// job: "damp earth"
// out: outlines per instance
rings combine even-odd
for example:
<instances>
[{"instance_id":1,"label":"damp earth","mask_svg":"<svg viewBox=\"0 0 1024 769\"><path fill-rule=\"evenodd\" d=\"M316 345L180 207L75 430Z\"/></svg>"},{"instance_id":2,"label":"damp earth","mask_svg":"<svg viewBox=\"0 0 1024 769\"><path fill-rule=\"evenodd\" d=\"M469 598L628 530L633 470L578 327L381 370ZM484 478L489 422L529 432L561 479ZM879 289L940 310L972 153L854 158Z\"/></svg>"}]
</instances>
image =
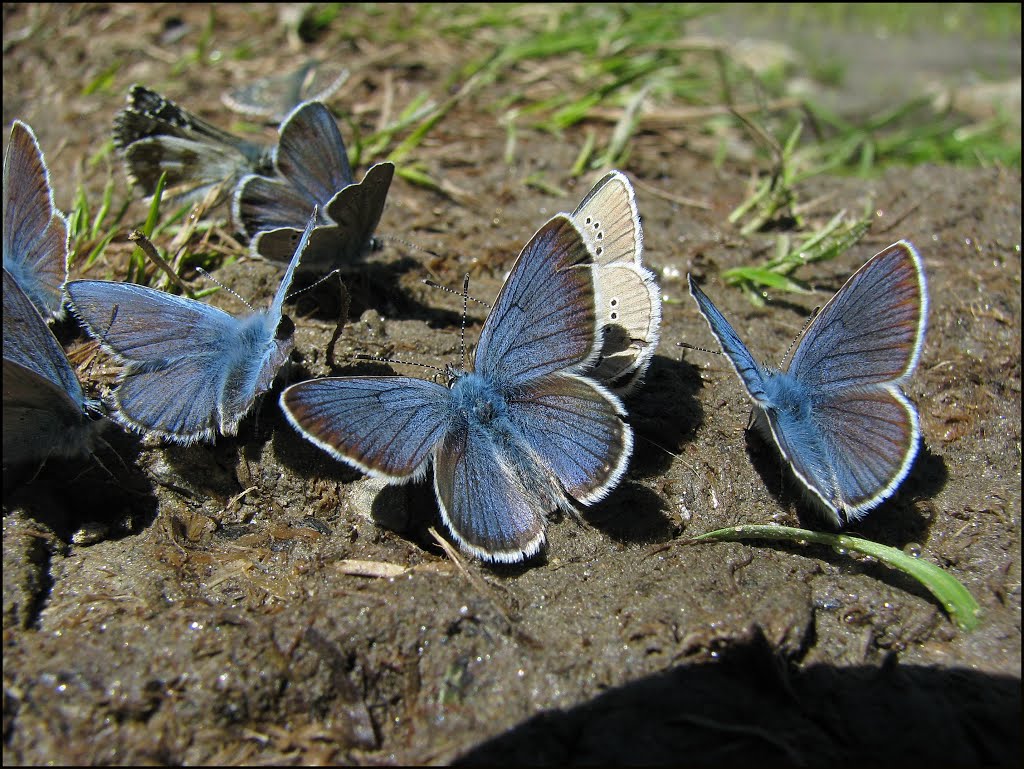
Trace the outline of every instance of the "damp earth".
<instances>
[{"instance_id":1,"label":"damp earth","mask_svg":"<svg viewBox=\"0 0 1024 769\"><path fill-rule=\"evenodd\" d=\"M296 434L279 411L275 390L245 422L239 435L208 445L168 448L110 428L98 463L51 462L37 472L5 473L3 535L4 763L792 764L1020 765L1021 615L1021 177L1014 167L896 166L870 177L818 175L800 187L811 224L872 206L869 233L841 256L801 271L814 293L772 295L762 308L722 281L721 271L770 256L774 233L741 234L727 217L751 192L755 142L741 130L724 160L698 125L640 118L621 167L634 180L645 234L645 263L659 274L664 300L661 343L643 384L624 401L637 439L627 475L610 497L572 517L553 517L544 554L521 565L497 567L450 555L429 482L388 488L335 461ZM17 117L33 126L48 161L58 208L70 210L78 184L99 201L110 168L118 201L129 197L121 165L103 150L130 83L142 82L225 128L240 120L219 101L225 88L312 57L341 57L352 75L330 100L345 139L384 126L421 94L453 105L401 161L439 182L428 188L396 175L379 229L384 247L342 274L351 301L346 325L337 332L340 289L330 280L288 304L298 332L289 381L332 374L418 372L355 357L363 354L443 366L459 357L462 299L422 284L425 277L456 288L468 272L472 295L492 300L521 247L552 214L574 209L601 173L570 173L589 135L607 143L615 122L601 118L553 133L520 116L512 132L502 103L518 92L540 101L578 83L583 62L573 54L510 66L505 78L457 99L468 69L501 41L411 34L395 18L413 10L349 7L314 35L271 7L128 5L4 6L4 127ZM963 633L921 584L872 560L815 546L741 542L687 545L693 535L741 523L777 523L827 530L766 444L747 432L748 399L725 358L675 345L715 346L685 287L687 272L699 279L760 360L779 362L809 316L872 254L902 237L918 246L927 272L931 314L920 364L905 389L920 410L923 450L898 493L849 531L927 558L963 582L982 607L980 628ZM281 268L249 258L225 223L206 235L228 257L214 277L256 307L271 301ZM83 382L96 395L108 389L117 371L70 323L58 329ZM147 210L136 200L109 250L84 274L76 261L71 277L120 278L131 250L124 237ZM487 310L470 303L465 334L473 342ZM221 290L209 301L237 313L243 303ZM275 129L248 125L254 136L271 143ZM1019 36L1014 44L1019 115Z\"/></svg>"}]
</instances>

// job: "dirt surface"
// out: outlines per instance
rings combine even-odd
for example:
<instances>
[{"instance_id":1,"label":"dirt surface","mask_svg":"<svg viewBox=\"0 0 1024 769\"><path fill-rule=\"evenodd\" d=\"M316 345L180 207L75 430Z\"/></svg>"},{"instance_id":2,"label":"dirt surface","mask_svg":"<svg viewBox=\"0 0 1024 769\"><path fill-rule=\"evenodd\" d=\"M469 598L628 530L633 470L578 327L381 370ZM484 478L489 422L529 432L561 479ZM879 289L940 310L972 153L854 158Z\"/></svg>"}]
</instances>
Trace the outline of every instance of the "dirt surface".
<instances>
[{"instance_id":1,"label":"dirt surface","mask_svg":"<svg viewBox=\"0 0 1024 769\"><path fill-rule=\"evenodd\" d=\"M893 168L878 179L818 178L803 190L807 201L825 195L812 221L874 201L878 219L865 239L840 258L804 272L820 293L779 299L757 310L719 274L769 250L770 237L741 238L726 216L748 193L750 163L720 163L683 127L639 131L623 170L636 182L648 263L661 277L665 301L661 345L643 385L625 402L638 439L627 477L607 500L583 511L583 523L554 519L544 555L516 568L454 563L430 533L441 528L429 483L384 489L300 439L280 415L275 392L234 438L188 448L160 447L111 428L96 463L50 463L37 474L5 475L3 543L4 763L575 763L1019 765L1021 655L1021 178L1016 169ZM876 562L814 547L731 543L685 546L683 538L741 522L825 527L782 473L774 450L746 434L748 399L725 359L675 347L715 343L684 287L692 271L761 360L779 361L806 319L869 256L900 237L915 242L926 264L931 306L926 344L907 393L919 407L924 447L901 491L850 531L896 547L915 549L964 583L985 612L980 629L962 634L922 586ZM69 209L77 182L101 191L106 170L85 163L108 139L111 121L132 81L145 83L222 126L237 120L219 103L222 89L313 55L343 57L353 75L330 104L367 131L423 91L443 100L462 65L486 50L486 39L456 49L442 41L386 44L353 36L369 23L358 8L300 51L273 9L221 7L212 38L226 52L247 41L260 56L171 75L171 67L208 22L201 6L4 7L4 127L19 117L33 126L49 163L58 207ZM492 299L519 250L551 214L573 210L600 174L573 180L569 171L586 137L582 127L555 136L519 125L514 165L506 162L507 133L492 105L504 94L499 86L459 103L429 134L414 159L456 191L448 196L395 179L379 230L442 256L426 255L394 241L345 274L353 308L330 365L326 352L335 328L328 286L300 298L290 311L298 326L292 379L391 369L352 360L360 352L441 364L458 361L460 299L421 285L425 276L455 286L468 270L473 294ZM255 305L270 301L281 269L243 256L215 276ZM88 387L100 393L115 371L70 325L60 329ZM568 88L574 60L563 71L517 72L513 82ZM128 248L120 238L88 276L122 276ZM393 566L398 576L355 576L351 559ZM82 89L116 62L111 86L88 96ZM537 173L567 193L560 197L524 183ZM243 306L222 290L210 301L235 312ZM474 339L484 315L471 309L468 333ZM146 207L137 202L125 222L141 222ZM164 42L184 24L184 42Z\"/></svg>"}]
</instances>

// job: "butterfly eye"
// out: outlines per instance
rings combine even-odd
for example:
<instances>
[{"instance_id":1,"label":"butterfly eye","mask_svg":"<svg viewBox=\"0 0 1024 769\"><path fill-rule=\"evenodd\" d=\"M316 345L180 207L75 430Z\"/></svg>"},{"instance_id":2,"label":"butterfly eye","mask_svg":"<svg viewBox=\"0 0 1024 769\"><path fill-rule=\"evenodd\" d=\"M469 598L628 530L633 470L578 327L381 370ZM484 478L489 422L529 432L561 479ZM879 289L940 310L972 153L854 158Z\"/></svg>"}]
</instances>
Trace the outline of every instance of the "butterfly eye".
<instances>
[{"instance_id":1,"label":"butterfly eye","mask_svg":"<svg viewBox=\"0 0 1024 769\"><path fill-rule=\"evenodd\" d=\"M282 315L280 322L278 324L275 334L275 338L278 340L286 339L290 337L294 334L295 328L293 321L286 315Z\"/></svg>"}]
</instances>

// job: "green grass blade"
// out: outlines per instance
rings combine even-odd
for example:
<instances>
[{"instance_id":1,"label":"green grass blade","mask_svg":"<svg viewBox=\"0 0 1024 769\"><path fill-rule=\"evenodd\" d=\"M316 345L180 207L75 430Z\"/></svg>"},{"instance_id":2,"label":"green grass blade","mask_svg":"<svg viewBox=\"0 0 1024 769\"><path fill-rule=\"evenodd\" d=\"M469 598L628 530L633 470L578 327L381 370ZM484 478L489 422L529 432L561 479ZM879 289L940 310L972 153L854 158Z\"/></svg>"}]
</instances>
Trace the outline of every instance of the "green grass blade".
<instances>
[{"instance_id":1,"label":"green grass blade","mask_svg":"<svg viewBox=\"0 0 1024 769\"><path fill-rule=\"evenodd\" d=\"M852 550L877 559L881 562L916 579L936 597L959 628L970 632L980 624L980 607L970 593L960 582L937 566L925 560L908 555L899 549L857 537L840 534L830 534L785 526L741 525L717 530L694 538L689 542L712 541L736 541L749 538L785 541L802 544L810 542L831 547L839 552Z\"/></svg>"}]
</instances>

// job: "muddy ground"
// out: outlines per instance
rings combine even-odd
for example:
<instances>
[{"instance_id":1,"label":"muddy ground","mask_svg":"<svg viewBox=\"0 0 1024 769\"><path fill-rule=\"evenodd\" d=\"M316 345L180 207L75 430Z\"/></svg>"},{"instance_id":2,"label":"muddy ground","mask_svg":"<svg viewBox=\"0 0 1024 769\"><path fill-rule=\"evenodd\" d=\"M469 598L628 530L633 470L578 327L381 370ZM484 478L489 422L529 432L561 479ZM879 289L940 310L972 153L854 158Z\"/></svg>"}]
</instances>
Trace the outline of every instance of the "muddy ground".
<instances>
[{"instance_id":1,"label":"muddy ground","mask_svg":"<svg viewBox=\"0 0 1024 769\"><path fill-rule=\"evenodd\" d=\"M661 276L665 301L661 346L643 385L626 402L638 438L628 474L609 499L583 511L583 522L553 520L544 555L516 568L454 563L431 534L441 529L429 483L384 490L297 437L269 396L236 438L189 448L160 448L111 428L102 464L50 463L36 475L4 474L4 763L510 763L1019 765L1021 648L1020 175L1017 169L895 168L875 179L817 178L801 190L808 201L823 195L812 222L873 200L879 215L866 238L840 258L802 273L821 292L779 299L757 310L719 274L768 251L769 237L742 238L726 217L749 192L751 161L718 163L695 130L660 126L638 132L624 170L636 182L648 263ZM932 306L926 344L907 393L919 405L924 447L901 491L850 531L896 547L914 548L966 584L985 612L980 629L961 633L921 585L872 561L814 547L736 543L683 545L684 538L737 523L782 523L825 529L780 469L774 451L746 433L747 397L725 359L675 347L677 340L711 347L714 341L685 290L685 273L695 273L759 358L779 361L808 316L869 256L900 237L915 242L925 261ZM221 7L212 40L226 51L248 41L260 56L170 73L182 50L191 50L208 17L200 8L123 6L19 7L4 6L4 127L17 116L33 125L50 165L58 207L69 209L77 181L101 190L106 170L82 164L102 146L129 84L141 81L225 127L235 119L218 100L224 88L315 55L343 56L353 75L330 105L371 131L390 99L396 110L422 90L443 100L460 65L486 51L486 38L461 47L420 36L412 45L353 37L369 11L352 8L301 50L273 10ZM555 136L520 125L514 165L505 162L507 133L491 106L502 93L482 92L462 102L433 129L414 158L456 192L447 196L396 178L379 231L434 251L430 256L394 241L345 274L353 308L330 365L326 352L334 330L330 290L304 296L291 311L298 327L292 379L383 370L352 359L359 351L442 365L457 358L461 302L420 283L427 276L453 286L469 271L474 295L492 298L520 248L553 212L573 210L599 174L573 179L569 171L586 136L580 127ZM243 257L216 276L255 305L270 301L280 268ZM69 325L60 329L89 389L99 393L115 372ZM574 60L563 70L511 73L512 81L568 88ZM128 249L121 237L88 276L122 276ZM345 563L353 558L392 566L398 576L357 576ZM116 62L110 87L84 96L83 87ZM540 191L524 182L537 173L567 194ZM210 301L237 312L242 304L222 291ZM134 226L145 214L138 203L125 220ZM484 316L470 311L471 338Z\"/></svg>"}]
</instances>

